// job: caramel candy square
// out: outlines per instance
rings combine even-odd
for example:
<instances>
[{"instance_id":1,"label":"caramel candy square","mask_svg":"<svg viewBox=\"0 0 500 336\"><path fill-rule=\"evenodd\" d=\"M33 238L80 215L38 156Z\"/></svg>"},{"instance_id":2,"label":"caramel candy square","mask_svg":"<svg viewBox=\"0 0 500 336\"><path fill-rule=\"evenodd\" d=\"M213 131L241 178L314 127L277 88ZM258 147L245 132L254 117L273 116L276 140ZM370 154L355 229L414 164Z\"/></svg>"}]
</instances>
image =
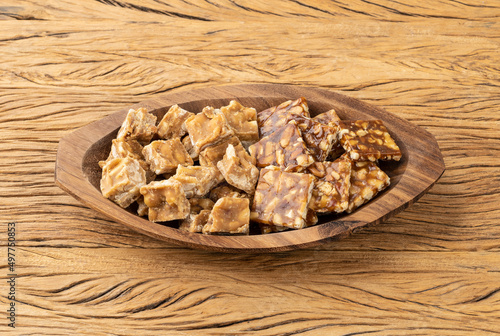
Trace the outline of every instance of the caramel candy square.
<instances>
[{"instance_id":1,"label":"caramel candy square","mask_svg":"<svg viewBox=\"0 0 500 336\"><path fill-rule=\"evenodd\" d=\"M244 198L249 198L249 195L234 187L230 185L226 184L222 184L210 190L209 198L213 201L215 202L221 198L225 197Z\"/></svg>"},{"instance_id":2,"label":"caramel candy square","mask_svg":"<svg viewBox=\"0 0 500 336\"><path fill-rule=\"evenodd\" d=\"M257 113L255 108L247 107L242 106L239 102L232 100L229 105L219 108L226 118L229 125L233 130L235 134L243 144L251 145L259 140L259 133L257 121Z\"/></svg>"},{"instance_id":3,"label":"caramel candy square","mask_svg":"<svg viewBox=\"0 0 500 336\"><path fill-rule=\"evenodd\" d=\"M220 143L234 135L233 131L228 124L224 115L220 110L216 110L212 107L205 107L201 113L190 117L185 121L185 125L192 143L195 151L199 153L208 146Z\"/></svg>"},{"instance_id":4,"label":"caramel candy square","mask_svg":"<svg viewBox=\"0 0 500 336\"><path fill-rule=\"evenodd\" d=\"M335 212L340 213L347 209L349 202L349 195L351 172L351 160L341 158L333 162L316 162L307 169L317 178L315 182L311 201L309 205L310 208L320 213L326 213Z\"/></svg>"},{"instance_id":5,"label":"caramel candy square","mask_svg":"<svg viewBox=\"0 0 500 336\"><path fill-rule=\"evenodd\" d=\"M334 109L329 110L329 111L322 113L318 115L313 118L314 120L323 124L335 127L337 122L341 120Z\"/></svg>"},{"instance_id":6,"label":"caramel candy square","mask_svg":"<svg viewBox=\"0 0 500 336\"><path fill-rule=\"evenodd\" d=\"M118 132L117 139L120 140L136 140L143 144L149 143L156 132L157 128L155 125L157 117L147 112L146 108L140 108L136 110L130 109L123 124Z\"/></svg>"},{"instance_id":7,"label":"caramel candy square","mask_svg":"<svg viewBox=\"0 0 500 336\"><path fill-rule=\"evenodd\" d=\"M180 182L183 186L186 197L189 198L196 196L201 197L207 194L213 186L214 187L218 182L216 178L218 173L217 169L213 167L199 166L189 166L185 167L179 164L175 175L170 178L174 179Z\"/></svg>"},{"instance_id":8,"label":"caramel candy square","mask_svg":"<svg viewBox=\"0 0 500 336\"><path fill-rule=\"evenodd\" d=\"M272 166L261 170L252 206L251 219L256 222L278 226L284 226L289 228L300 229L306 226L307 219L308 207L312 194L315 179L312 175L308 174L293 173L281 171Z\"/></svg>"},{"instance_id":9,"label":"caramel candy square","mask_svg":"<svg viewBox=\"0 0 500 336\"><path fill-rule=\"evenodd\" d=\"M207 224L211 211L209 210L202 210L197 213L190 213L182 222L179 227L179 230L196 233L202 233L203 227Z\"/></svg>"},{"instance_id":10,"label":"caramel candy square","mask_svg":"<svg viewBox=\"0 0 500 336\"><path fill-rule=\"evenodd\" d=\"M374 162L368 161L359 161L357 162L353 162L350 182L349 197L349 202L347 212L350 213L373 198L381 191L390 185L390 177L378 167Z\"/></svg>"},{"instance_id":11,"label":"caramel candy square","mask_svg":"<svg viewBox=\"0 0 500 336\"><path fill-rule=\"evenodd\" d=\"M168 221L186 218L190 212L190 204L186 197L181 183L172 179L167 180L154 181L140 188L140 192L144 197L144 201L148 208L148 217L150 221L155 222Z\"/></svg>"},{"instance_id":12,"label":"caramel candy square","mask_svg":"<svg viewBox=\"0 0 500 336\"><path fill-rule=\"evenodd\" d=\"M302 97L294 101L290 100L279 105L265 110L258 113L257 120L259 128L260 138L262 138L269 135L292 120L294 115L310 118L309 109L305 98Z\"/></svg>"},{"instance_id":13,"label":"caramel candy square","mask_svg":"<svg viewBox=\"0 0 500 336\"><path fill-rule=\"evenodd\" d=\"M147 162L150 166L150 169L157 174L170 173L175 172L178 165L190 166L194 163L178 137L170 140L157 140L148 145L143 148L143 154Z\"/></svg>"},{"instance_id":14,"label":"caramel candy square","mask_svg":"<svg viewBox=\"0 0 500 336\"><path fill-rule=\"evenodd\" d=\"M400 161L401 155L401 151L391 136L381 120L357 120L355 121L342 121L338 122L340 128L339 133L340 142L353 161L360 161L392 160Z\"/></svg>"},{"instance_id":15,"label":"caramel candy square","mask_svg":"<svg viewBox=\"0 0 500 336\"><path fill-rule=\"evenodd\" d=\"M302 171L313 163L314 159L307 148L295 121L292 121L287 124L276 131L261 139L260 141L249 147L250 154L255 158L257 167L266 167L270 165L282 167L285 171L299 172Z\"/></svg>"},{"instance_id":16,"label":"caramel candy square","mask_svg":"<svg viewBox=\"0 0 500 336\"><path fill-rule=\"evenodd\" d=\"M212 210L207 223L203 228L202 232L205 234L218 234L222 233L243 234L248 234L249 232L250 213L249 204L249 200L245 198L239 198L225 197L218 200L215 204Z\"/></svg>"},{"instance_id":17,"label":"caramel candy square","mask_svg":"<svg viewBox=\"0 0 500 336\"><path fill-rule=\"evenodd\" d=\"M252 158L241 145L237 151L233 145L229 144L226 150L226 153L221 161L217 162L217 167L229 184L250 194L254 193L256 183L259 176L259 171L252 162L254 162L253 158Z\"/></svg>"},{"instance_id":18,"label":"caramel candy square","mask_svg":"<svg viewBox=\"0 0 500 336\"><path fill-rule=\"evenodd\" d=\"M184 123L189 117L194 116L194 114L181 108L177 104L172 106L171 106L157 126L157 133L161 139L170 139L184 136L187 131Z\"/></svg>"},{"instance_id":19,"label":"caramel candy square","mask_svg":"<svg viewBox=\"0 0 500 336\"><path fill-rule=\"evenodd\" d=\"M102 169L102 177L100 183L100 188L103 196L118 204L120 207L125 208L129 206L140 197L140 189L146 182L146 175L138 160L129 157L113 159L107 162Z\"/></svg>"}]
</instances>

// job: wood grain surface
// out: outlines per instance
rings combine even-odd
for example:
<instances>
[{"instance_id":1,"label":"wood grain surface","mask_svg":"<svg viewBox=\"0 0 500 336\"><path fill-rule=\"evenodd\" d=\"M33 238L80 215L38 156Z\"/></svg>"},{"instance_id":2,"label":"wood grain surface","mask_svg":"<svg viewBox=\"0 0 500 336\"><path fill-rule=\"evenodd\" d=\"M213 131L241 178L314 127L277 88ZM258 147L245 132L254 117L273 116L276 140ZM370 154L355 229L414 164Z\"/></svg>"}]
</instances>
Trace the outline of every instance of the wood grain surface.
<instances>
[{"instance_id":1,"label":"wood grain surface","mask_svg":"<svg viewBox=\"0 0 500 336\"><path fill-rule=\"evenodd\" d=\"M500 71L499 67L500 27L500 5L498 1L447 0L437 1L338 0L333 1L143 0L80 0L44 1L2 0L0 4L0 206L1 232L0 333L11 335L464 335L500 335ZM237 83L277 83L322 87L377 105L430 131L440 144L447 170L437 184L414 205L382 224L362 230L349 238L318 247L292 252L253 255L204 252L177 247L132 231L79 203L54 185L54 166L58 141L66 134L125 107L169 92ZM7 223L16 222L16 329L8 327Z\"/></svg>"}]
</instances>

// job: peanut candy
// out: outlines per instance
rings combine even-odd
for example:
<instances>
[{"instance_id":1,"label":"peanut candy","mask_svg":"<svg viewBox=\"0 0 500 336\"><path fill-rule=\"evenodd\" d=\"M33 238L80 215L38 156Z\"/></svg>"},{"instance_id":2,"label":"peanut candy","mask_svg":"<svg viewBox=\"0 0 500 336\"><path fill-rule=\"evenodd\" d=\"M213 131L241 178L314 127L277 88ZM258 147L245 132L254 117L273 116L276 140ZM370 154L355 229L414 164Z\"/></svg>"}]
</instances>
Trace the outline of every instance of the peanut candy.
<instances>
[{"instance_id":1,"label":"peanut candy","mask_svg":"<svg viewBox=\"0 0 500 336\"><path fill-rule=\"evenodd\" d=\"M260 140L260 141L249 147L250 154L255 158L257 167L265 167L271 165L282 167L286 171L298 172L302 171L314 162L314 158L310 153L306 146L295 121L291 121L274 132Z\"/></svg>"},{"instance_id":2,"label":"peanut candy","mask_svg":"<svg viewBox=\"0 0 500 336\"><path fill-rule=\"evenodd\" d=\"M224 114L229 125L233 130L235 134L243 144L251 145L259 140L259 131L257 121L257 113L255 108L247 107L242 106L239 102L232 100L228 105L220 108L221 112Z\"/></svg>"},{"instance_id":3,"label":"peanut candy","mask_svg":"<svg viewBox=\"0 0 500 336\"><path fill-rule=\"evenodd\" d=\"M391 184L389 176L378 167L374 162L368 161L359 161L354 163L353 161L350 181L349 198L349 202L347 212L350 213L373 198L381 191Z\"/></svg>"},{"instance_id":4,"label":"peanut candy","mask_svg":"<svg viewBox=\"0 0 500 336\"><path fill-rule=\"evenodd\" d=\"M224 115L220 110L216 110L212 107L205 107L201 113L190 117L185 121L185 125L192 143L195 151L199 153L208 146L219 144L235 134L228 124Z\"/></svg>"},{"instance_id":5,"label":"peanut candy","mask_svg":"<svg viewBox=\"0 0 500 336\"><path fill-rule=\"evenodd\" d=\"M342 121L338 122L340 128L339 133L339 138L342 145L353 161L375 161L379 159L384 160L394 160L399 161L401 157L401 151L391 136L381 120L358 120L354 121Z\"/></svg>"},{"instance_id":6,"label":"peanut candy","mask_svg":"<svg viewBox=\"0 0 500 336\"><path fill-rule=\"evenodd\" d=\"M222 184L212 189L210 192L209 198L213 201L215 202L219 199L224 197L245 198L249 198L249 195L234 187L230 185L224 184Z\"/></svg>"},{"instance_id":7,"label":"peanut candy","mask_svg":"<svg viewBox=\"0 0 500 336\"><path fill-rule=\"evenodd\" d=\"M248 234L249 232L250 213L249 204L249 200L245 198L239 198L225 197L218 200L215 204L211 212L207 223L203 228L202 232L205 234L229 233L238 234Z\"/></svg>"},{"instance_id":8,"label":"peanut candy","mask_svg":"<svg viewBox=\"0 0 500 336\"><path fill-rule=\"evenodd\" d=\"M279 105L265 110L258 113L257 118L260 136L262 138L269 135L279 128L283 126L293 119L294 115L310 118L309 109L305 98L302 97L294 101L290 100Z\"/></svg>"},{"instance_id":9,"label":"peanut candy","mask_svg":"<svg viewBox=\"0 0 500 336\"><path fill-rule=\"evenodd\" d=\"M315 179L312 175L308 174L293 173L281 171L272 166L261 170L252 206L251 219L256 222L278 226L284 226L289 228L300 229L306 226L308 207L311 197Z\"/></svg>"},{"instance_id":10,"label":"peanut candy","mask_svg":"<svg viewBox=\"0 0 500 336\"><path fill-rule=\"evenodd\" d=\"M334 109L332 109L328 111L320 114L312 118L316 121L329 126L335 127L336 123L337 122L341 120Z\"/></svg>"},{"instance_id":11,"label":"peanut candy","mask_svg":"<svg viewBox=\"0 0 500 336\"><path fill-rule=\"evenodd\" d=\"M140 195L140 189L146 182L146 175L138 160L129 157L113 159L107 162L102 169L102 177L100 183L100 188L103 196L118 204L120 207L125 208L131 205L134 201L138 199Z\"/></svg>"},{"instance_id":12,"label":"peanut candy","mask_svg":"<svg viewBox=\"0 0 500 336\"><path fill-rule=\"evenodd\" d=\"M136 140L144 144L149 143L156 132L157 128L155 125L157 117L147 112L146 108L140 108L136 110L130 109L123 124L118 132L117 139L120 140Z\"/></svg>"},{"instance_id":13,"label":"peanut candy","mask_svg":"<svg viewBox=\"0 0 500 336\"><path fill-rule=\"evenodd\" d=\"M170 173L175 172L179 163L180 165L191 166L194 162L178 138L167 140L157 140L148 145L143 148L143 154L147 162L150 166L150 169L157 174Z\"/></svg>"},{"instance_id":14,"label":"peanut candy","mask_svg":"<svg viewBox=\"0 0 500 336\"><path fill-rule=\"evenodd\" d=\"M251 163L255 161L246 151L241 145L237 151L233 145L229 144L226 150L226 153L223 158L216 164L219 170L229 184L250 194L253 194L255 189L255 185L259 176L259 170Z\"/></svg>"},{"instance_id":15,"label":"peanut candy","mask_svg":"<svg viewBox=\"0 0 500 336\"><path fill-rule=\"evenodd\" d=\"M199 158L199 154L195 151L193 146L191 142L191 140L189 136L185 136L181 141L184 146L186 150L193 160L193 161L197 161Z\"/></svg>"},{"instance_id":16,"label":"peanut candy","mask_svg":"<svg viewBox=\"0 0 500 336\"><path fill-rule=\"evenodd\" d=\"M190 204L186 197L181 183L172 179L167 180L154 181L140 188L140 192L144 197L144 201L148 208L148 219L153 222L169 221L173 220L186 218L190 212Z\"/></svg>"},{"instance_id":17,"label":"peanut candy","mask_svg":"<svg viewBox=\"0 0 500 336\"><path fill-rule=\"evenodd\" d=\"M203 227L207 224L211 211L209 210L202 210L197 213L190 213L182 222L179 227L180 230L189 232L198 233L202 233Z\"/></svg>"},{"instance_id":18,"label":"peanut candy","mask_svg":"<svg viewBox=\"0 0 500 336\"><path fill-rule=\"evenodd\" d=\"M202 197L208 193L212 187L218 183L216 177L218 172L216 168L212 167L200 166L189 166L185 167L179 164L175 175L170 178L178 181L182 184L186 197L189 198L196 196Z\"/></svg>"},{"instance_id":19,"label":"peanut candy","mask_svg":"<svg viewBox=\"0 0 500 336\"><path fill-rule=\"evenodd\" d=\"M337 212L338 213L345 211L349 203L349 193L351 173L351 160L341 158L333 162L317 162L310 166L308 170L317 178L314 187L311 201L309 207L314 210L321 213Z\"/></svg>"},{"instance_id":20,"label":"peanut candy","mask_svg":"<svg viewBox=\"0 0 500 336\"><path fill-rule=\"evenodd\" d=\"M194 114L181 108L177 104L172 106L171 106L157 126L157 133L161 139L169 139L179 137L179 138L185 135L187 131L184 123L189 117L194 116Z\"/></svg>"},{"instance_id":21,"label":"peanut candy","mask_svg":"<svg viewBox=\"0 0 500 336\"><path fill-rule=\"evenodd\" d=\"M316 161L325 161L333 146L338 144L337 135L337 128L327 125L325 125L313 119L302 117L296 117L299 123L298 124L304 142Z\"/></svg>"},{"instance_id":22,"label":"peanut candy","mask_svg":"<svg viewBox=\"0 0 500 336\"><path fill-rule=\"evenodd\" d=\"M244 150L239 140L236 136L232 136L218 144L209 146L204 149L199 155L199 161L201 166L206 166L213 167L217 168L217 163L222 160L226 152L227 147L231 144L236 148ZM220 172L217 176L217 180L219 183L225 180L223 176Z\"/></svg>"}]
</instances>

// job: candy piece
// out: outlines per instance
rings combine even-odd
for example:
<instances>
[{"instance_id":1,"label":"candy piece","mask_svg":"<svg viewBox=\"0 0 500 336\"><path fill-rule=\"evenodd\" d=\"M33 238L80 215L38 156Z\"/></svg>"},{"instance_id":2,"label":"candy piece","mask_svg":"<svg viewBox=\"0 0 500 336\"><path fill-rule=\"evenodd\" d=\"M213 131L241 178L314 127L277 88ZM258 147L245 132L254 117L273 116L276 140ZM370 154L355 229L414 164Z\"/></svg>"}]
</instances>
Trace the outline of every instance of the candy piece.
<instances>
[{"instance_id":1,"label":"candy piece","mask_svg":"<svg viewBox=\"0 0 500 336\"><path fill-rule=\"evenodd\" d=\"M250 154L255 158L257 167L265 167L271 165L282 167L286 171L293 171L298 172L302 171L314 162L314 159L308 150L306 146L295 121L291 121L268 136L264 137L260 141L249 147Z\"/></svg>"},{"instance_id":2,"label":"candy piece","mask_svg":"<svg viewBox=\"0 0 500 336\"><path fill-rule=\"evenodd\" d=\"M181 141L184 146L186 150L193 160L193 161L197 161L199 158L199 154L195 151L193 146L191 142L191 140L189 136L185 136Z\"/></svg>"},{"instance_id":3,"label":"candy piece","mask_svg":"<svg viewBox=\"0 0 500 336\"><path fill-rule=\"evenodd\" d=\"M381 120L359 120L355 121L342 121L338 122L340 128L339 133L339 138L342 145L353 161L375 161L379 159L384 160L394 160L399 161L401 157L401 151L391 136Z\"/></svg>"},{"instance_id":4,"label":"candy piece","mask_svg":"<svg viewBox=\"0 0 500 336\"><path fill-rule=\"evenodd\" d=\"M225 184L221 184L210 191L210 193L209 198L213 201L215 202L219 199L225 197L245 198L249 198L249 195L234 187L230 185Z\"/></svg>"},{"instance_id":5,"label":"candy piece","mask_svg":"<svg viewBox=\"0 0 500 336\"><path fill-rule=\"evenodd\" d=\"M221 112L224 114L229 125L233 130L235 134L243 144L251 145L259 140L259 133L257 121L257 111L253 108L242 106L239 102L232 100L228 105L220 108Z\"/></svg>"},{"instance_id":6,"label":"candy piece","mask_svg":"<svg viewBox=\"0 0 500 336\"><path fill-rule=\"evenodd\" d=\"M373 198L381 191L391 184L389 176L378 167L374 162L366 161L361 162L353 162L350 181L349 198L349 202L347 212L350 213Z\"/></svg>"},{"instance_id":7,"label":"candy piece","mask_svg":"<svg viewBox=\"0 0 500 336\"><path fill-rule=\"evenodd\" d=\"M192 143L195 151L199 153L208 146L215 145L224 141L235 134L228 124L224 115L220 110L216 110L212 107L205 107L201 113L190 117L185 121L185 125Z\"/></svg>"},{"instance_id":8,"label":"candy piece","mask_svg":"<svg viewBox=\"0 0 500 336\"><path fill-rule=\"evenodd\" d=\"M147 112L146 108L140 108L136 110L130 109L123 124L118 132L117 139L120 140L136 140L143 144L150 142L157 129L155 125L157 117Z\"/></svg>"},{"instance_id":9,"label":"candy piece","mask_svg":"<svg viewBox=\"0 0 500 336\"><path fill-rule=\"evenodd\" d=\"M258 113L257 118L259 128L260 138L262 138L269 135L279 128L283 126L293 118L292 114L309 118L310 116L306 98L302 97L294 101L290 100L279 105L265 110Z\"/></svg>"},{"instance_id":10,"label":"candy piece","mask_svg":"<svg viewBox=\"0 0 500 336\"><path fill-rule=\"evenodd\" d=\"M184 123L189 117L194 116L194 114L181 108L177 105L172 105L159 123L157 127L158 128L157 133L161 139L170 139L184 136L187 131Z\"/></svg>"},{"instance_id":11,"label":"candy piece","mask_svg":"<svg viewBox=\"0 0 500 336\"><path fill-rule=\"evenodd\" d=\"M175 180L169 179L170 180L154 181L140 188L140 192L144 197L144 203L149 207L148 216L149 220L154 222L163 221L169 221L177 219L184 219L190 214L190 204L186 197L181 183Z\"/></svg>"},{"instance_id":12,"label":"candy piece","mask_svg":"<svg viewBox=\"0 0 500 336\"><path fill-rule=\"evenodd\" d=\"M108 198L123 208L125 208L132 204L140 195L140 189L146 182L146 175L138 160L129 157L113 159L107 162L102 169L102 177L100 183L100 188L104 197Z\"/></svg>"},{"instance_id":13,"label":"candy piece","mask_svg":"<svg viewBox=\"0 0 500 336\"><path fill-rule=\"evenodd\" d=\"M179 227L179 230L196 233L201 233L203 228L207 224L211 211L209 210L202 210L198 213L190 213L182 222Z\"/></svg>"},{"instance_id":14,"label":"candy piece","mask_svg":"<svg viewBox=\"0 0 500 336\"><path fill-rule=\"evenodd\" d=\"M175 172L178 165L191 166L194 162L178 138L167 140L160 140L154 141L150 144L144 147L143 152L146 162L150 165L150 169L157 174L170 173Z\"/></svg>"},{"instance_id":15,"label":"candy piece","mask_svg":"<svg viewBox=\"0 0 500 336\"><path fill-rule=\"evenodd\" d=\"M278 226L283 226L296 229L300 229L306 226L306 222L309 202L311 198L315 178L309 174L291 173L278 170L274 167L270 167L261 170L252 206L251 219L256 222Z\"/></svg>"},{"instance_id":16,"label":"candy piece","mask_svg":"<svg viewBox=\"0 0 500 336\"><path fill-rule=\"evenodd\" d=\"M329 110L329 111L322 113L318 115L313 118L314 120L323 124L335 127L336 123L337 122L341 120L334 109Z\"/></svg>"},{"instance_id":17,"label":"candy piece","mask_svg":"<svg viewBox=\"0 0 500 336\"><path fill-rule=\"evenodd\" d=\"M333 127L328 125L325 125L313 119L298 116L294 119L298 121L298 125L304 142L316 161L325 161L333 146L338 145L337 132L337 127Z\"/></svg>"},{"instance_id":18,"label":"candy piece","mask_svg":"<svg viewBox=\"0 0 500 336\"><path fill-rule=\"evenodd\" d=\"M239 140L236 136L232 136L218 144L209 146L204 149L199 155L199 161L201 166L206 166L213 167L217 168L217 163L222 160L226 152L227 147L231 144L236 148L244 150L244 149ZM219 183L225 180L223 176L220 172L217 176L217 180Z\"/></svg>"},{"instance_id":19,"label":"candy piece","mask_svg":"<svg viewBox=\"0 0 500 336\"><path fill-rule=\"evenodd\" d=\"M202 230L204 234L224 233L243 234L249 234L249 228L250 215L249 204L249 200L245 198L239 198L225 197L218 200L215 204L211 212L207 223Z\"/></svg>"},{"instance_id":20,"label":"candy piece","mask_svg":"<svg viewBox=\"0 0 500 336\"><path fill-rule=\"evenodd\" d=\"M307 170L317 178L314 187L311 200L309 207L314 210L321 213L337 212L338 213L345 211L349 203L349 194L351 171L351 161L347 159L339 159L333 162L316 162Z\"/></svg>"},{"instance_id":21,"label":"candy piece","mask_svg":"<svg viewBox=\"0 0 500 336\"><path fill-rule=\"evenodd\" d=\"M250 194L253 194L255 189L255 185L259 176L259 171L252 163L253 159L241 145L237 151L233 145L229 144L226 150L226 153L221 161L216 164L218 168L228 183Z\"/></svg>"},{"instance_id":22,"label":"candy piece","mask_svg":"<svg viewBox=\"0 0 500 336\"><path fill-rule=\"evenodd\" d=\"M198 166L189 166L185 167L179 164L175 175L170 178L174 179L180 182L182 185L187 198L197 196L201 197L207 194L213 186L214 186L218 183L216 177L218 173L217 169L212 167Z\"/></svg>"}]
</instances>

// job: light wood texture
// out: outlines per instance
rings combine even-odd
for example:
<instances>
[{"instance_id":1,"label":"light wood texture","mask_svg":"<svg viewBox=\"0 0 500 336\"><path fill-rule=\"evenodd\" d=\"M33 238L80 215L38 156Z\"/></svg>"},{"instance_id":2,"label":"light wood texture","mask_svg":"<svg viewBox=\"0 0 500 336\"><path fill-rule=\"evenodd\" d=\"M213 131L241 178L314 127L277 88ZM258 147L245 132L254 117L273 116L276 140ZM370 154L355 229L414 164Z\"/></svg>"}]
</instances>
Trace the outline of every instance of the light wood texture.
<instances>
[{"instance_id":1,"label":"light wood texture","mask_svg":"<svg viewBox=\"0 0 500 336\"><path fill-rule=\"evenodd\" d=\"M2 229L2 262L6 262L6 223L17 222L17 329L7 328L7 268L2 264L0 291L0 333L11 335L238 335L495 335L500 333L499 269L500 251L500 113L498 53L500 42L499 1L343 1L227 1L85 0L43 1L3 0L0 6L0 214ZM189 250L141 235L84 206L53 184L57 144L64 135L135 103L181 90L239 83L276 83L323 87L373 104L426 129L437 138L447 169L437 184L414 205L387 221L356 233L348 238L314 248L273 254L243 255Z\"/></svg>"}]
</instances>

